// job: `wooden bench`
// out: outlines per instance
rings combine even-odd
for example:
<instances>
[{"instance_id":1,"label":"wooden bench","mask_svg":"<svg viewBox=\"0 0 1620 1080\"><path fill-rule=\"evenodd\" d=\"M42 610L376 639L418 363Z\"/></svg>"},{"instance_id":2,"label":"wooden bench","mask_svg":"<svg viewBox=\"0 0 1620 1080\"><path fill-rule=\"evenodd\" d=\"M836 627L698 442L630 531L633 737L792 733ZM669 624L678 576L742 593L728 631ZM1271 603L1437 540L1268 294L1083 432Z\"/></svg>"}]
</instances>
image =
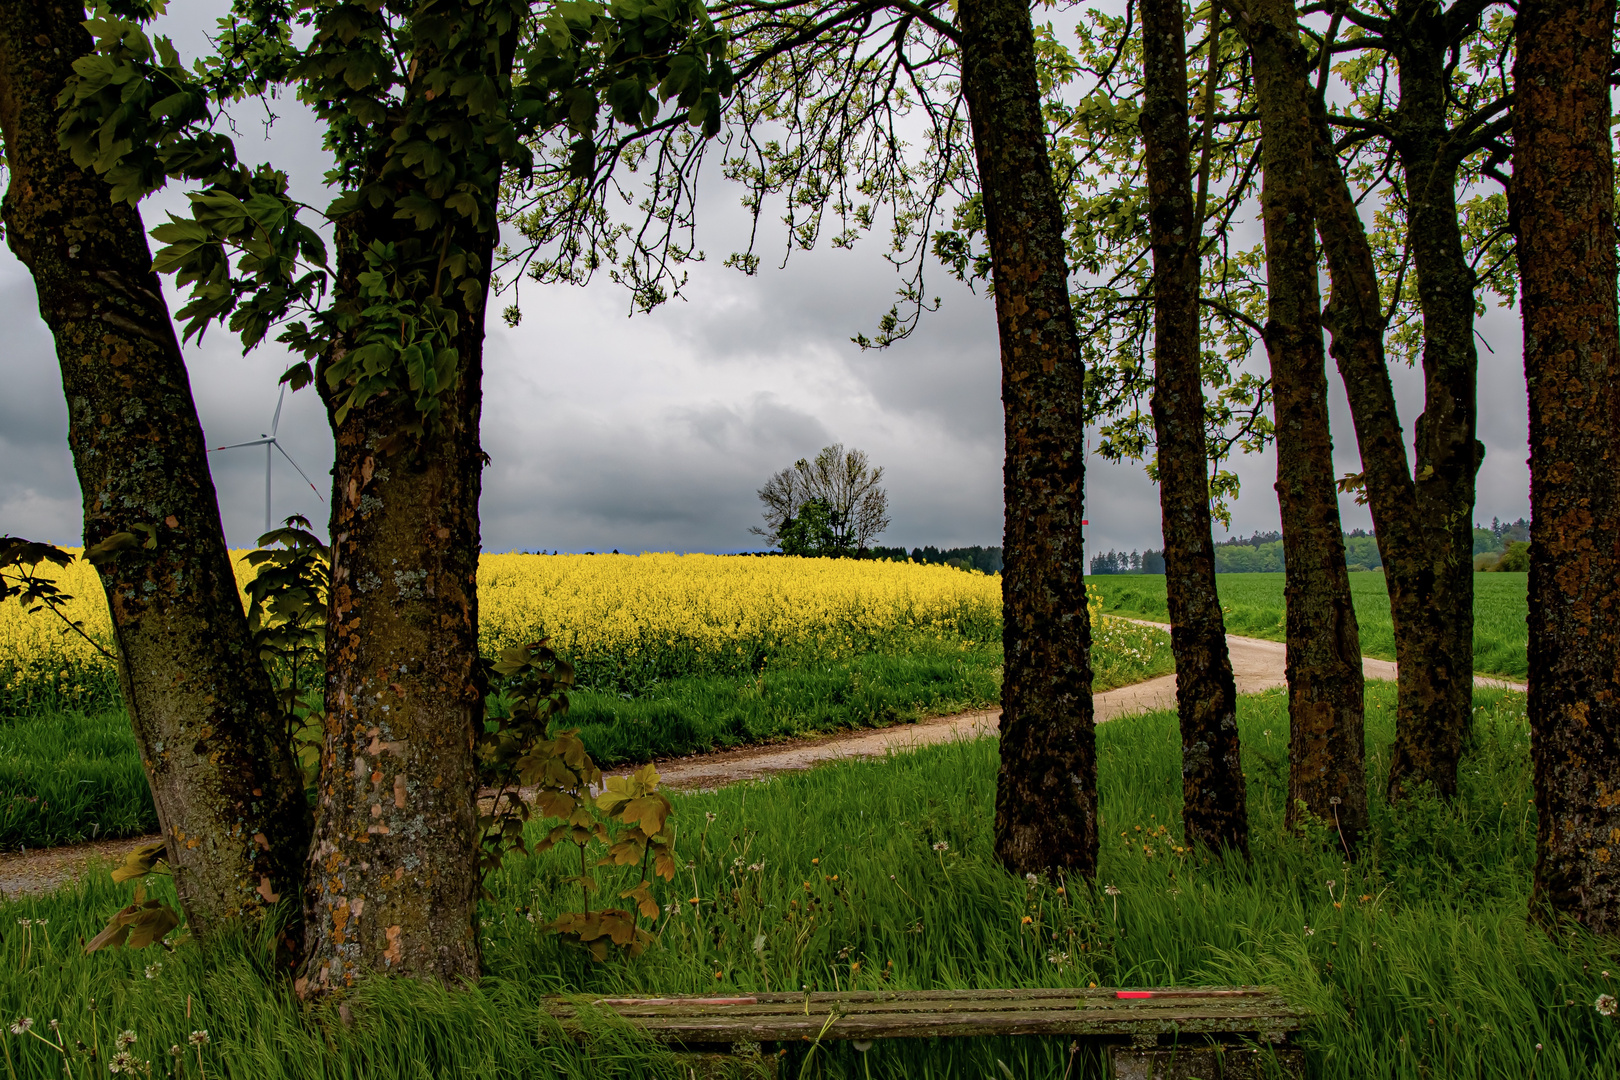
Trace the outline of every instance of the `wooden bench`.
<instances>
[{"instance_id":1,"label":"wooden bench","mask_svg":"<svg viewBox=\"0 0 1620 1080\"><path fill-rule=\"evenodd\" d=\"M566 1029L577 1025L581 1006L609 1011L675 1048L699 1055L688 1068L690 1076L774 1075L774 1057L755 1055L746 1069L741 1059L721 1057L739 1045L880 1039L1027 1035L1069 1037L1107 1046L1117 1080L1242 1080L1303 1076L1302 1052L1288 1046L1289 1038L1302 1027L1306 1014L1266 987L968 990L905 992L765 993L724 997L553 999L548 1008Z\"/></svg>"}]
</instances>

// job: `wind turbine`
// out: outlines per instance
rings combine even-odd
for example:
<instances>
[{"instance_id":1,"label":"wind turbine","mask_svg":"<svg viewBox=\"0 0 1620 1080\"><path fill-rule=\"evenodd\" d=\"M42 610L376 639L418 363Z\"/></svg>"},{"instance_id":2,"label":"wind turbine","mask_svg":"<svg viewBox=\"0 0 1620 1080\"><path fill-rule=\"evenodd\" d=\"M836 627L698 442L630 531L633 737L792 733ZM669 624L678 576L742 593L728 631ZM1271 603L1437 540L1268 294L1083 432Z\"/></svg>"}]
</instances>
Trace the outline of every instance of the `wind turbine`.
<instances>
[{"instance_id":1,"label":"wind turbine","mask_svg":"<svg viewBox=\"0 0 1620 1080\"><path fill-rule=\"evenodd\" d=\"M315 486L277 440L276 433L287 387L283 383L273 418L270 433L261 435L260 439L213 448L209 452L262 445L266 448L265 501L265 533L271 532L272 450L280 452L306 482L320 501L324 502Z\"/></svg>"}]
</instances>

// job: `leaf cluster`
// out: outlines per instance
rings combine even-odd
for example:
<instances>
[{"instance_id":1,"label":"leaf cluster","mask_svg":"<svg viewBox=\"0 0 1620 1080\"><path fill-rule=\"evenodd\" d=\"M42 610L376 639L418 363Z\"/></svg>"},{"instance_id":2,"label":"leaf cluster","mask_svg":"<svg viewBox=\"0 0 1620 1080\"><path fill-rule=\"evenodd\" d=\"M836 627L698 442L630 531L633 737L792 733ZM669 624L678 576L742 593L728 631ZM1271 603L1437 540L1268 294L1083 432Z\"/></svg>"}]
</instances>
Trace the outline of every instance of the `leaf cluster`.
<instances>
[{"instance_id":1,"label":"leaf cluster","mask_svg":"<svg viewBox=\"0 0 1620 1080\"><path fill-rule=\"evenodd\" d=\"M310 530L310 521L296 514L286 519L285 526L260 536L257 549L242 558L255 572L246 584L248 628L255 652L268 674L282 710L283 737L302 769L307 786L313 784L318 774L323 712L303 704L303 687L323 671L330 573L330 551Z\"/></svg>"},{"instance_id":2,"label":"leaf cluster","mask_svg":"<svg viewBox=\"0 0 1620 1080\"><path fill-rule=\"evenodd\" d=\"M654 876L672 880L676 869L671 803L658 788L659 775L651 764L631 775L604 778L574 729L551 732L551 722L567 710L566 690L573 685L573 669L542 641L503 650L498 660L484 662L497 700L505 703L504 715L487 716L477 745L483 782L495 792L491 809L479 819L483 834L479 866L486 876L498 868L507 852L540 854L564 843L577 847L581 873L571 881L581 887L583 910L560 914L550 928L583 941L598 960L605 959L610 943L638 955L651 939L638 920L656 918L660 907L651 890ZM591 908L591 895L601 890L587 851L598 844L608 847L594 866L639 867L640 876L618 891L618 899L634 901L630 908ZM524 832L531 817L558 822L530 846Z\"/></svg>"}]
</instances>

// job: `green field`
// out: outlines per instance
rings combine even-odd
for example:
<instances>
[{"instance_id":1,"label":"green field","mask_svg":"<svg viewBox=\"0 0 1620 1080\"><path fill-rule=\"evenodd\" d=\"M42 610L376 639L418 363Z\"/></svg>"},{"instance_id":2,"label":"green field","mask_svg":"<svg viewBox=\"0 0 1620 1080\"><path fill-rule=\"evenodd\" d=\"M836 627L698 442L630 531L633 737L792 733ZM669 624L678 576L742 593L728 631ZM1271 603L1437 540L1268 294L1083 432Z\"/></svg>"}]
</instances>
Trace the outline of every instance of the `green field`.
<instances>
[{"instance_id":1,"label":"green field","mask_svg":"<svg viewBox=\"0 0 1620 1080\"><path fill-rule=\"evenodd\" d=\"M1523 680L1527 676L1526 573L1481 573L1475 575L1475 671ZM1216 575L1228 633L1282 641L1284 637L1284 575L1280 573L1236 573ZM1384 574L1368 572L1349 575L1363 655L1392 660L1396 659ZM1163 575L1098 575L1087 579L1103 593L1105 611L1149 619L1168 620Z\"/></svg>"},{"instance_id":2,"label":"green field","mask_svg":"<svg viewBox=\"0 0 1620 1080\"><path fill-rule=\"evenodd\" d=\"M567 725L576 726L594 758L604 767L844 729L882 726L998 704L1001 695L1001 644L919 634L913 639L832 661L820 657L776 665L754 679L695 675L652 682L640 693L582 690L571 694ZM52 846L96 838L144 835L156 831L157 819L126 713L117 708L86 712L63 708L48 708L0 721L0 849ZM1167 633L1120 624L1100 634L1094 657L1098 690L1126 684L1173 670Z\"/></svg>"},{"instance_id":3,"label":"green field","mask_svg":"<svg viewBox=\"0 0 1620 1080\"><path fill-rule=\"evenodd\" d=\"M1312 1080L1475 1078L1580 1080L1620 1074L1620 1030L1592 1008L1620 971L1620 944L1534 930L1525 920L1535 829L1522 694L1478 693L1478 736L1463 767L1463 794L1453 805L1419 801L1392 810L1374 798L1367 852L1348 867L1332 843L1295 839L1283 829L1287 733L1284 693L1272 691L1239 704L1255 846L1253 861L1214 862L1179 850L1179 738L1173 713L1117 720L1098 729L1103 848L1096 882L1027 881L1000 871L991 852L996 754L993 740L953 744L675 799L683 871L659 896L674 905L644 956L601 963L538 926L576 903L575 864L563 852L511 864L490 882L495 898L483 906L486 978L463 992L378 978L353 995L351 1028L330 1007L302 1013L285 985L268 987L264 940L201 955L194 947L81 956L78 948L131 893L101 875L63 894L0 906L0 1015L62 1020L63 1036L109 1050L113 1032L135 1031L134 1052L161 1073L191 1030L208 1030L207 1074L277 1080L286 1077L675 1077L674 1063L624 1029L602 1025L585 1041L568 1040L541 1017L541 995L824 989L1273 983L1314 1014L1304 1038ZM1100 1077L1089 1052L1070 1062L1066 1039L881 1041L864 1058L847 1043L788 1047L781 1077ZM1375 683L1368 692L1369 791L1380 792L1394 715L1393 687ZM61 1077L61 1061L34 1038L6 1039L19 1078ZM75 1076L106 1070L71 1056Z\"/></svg>"}]
</instances>

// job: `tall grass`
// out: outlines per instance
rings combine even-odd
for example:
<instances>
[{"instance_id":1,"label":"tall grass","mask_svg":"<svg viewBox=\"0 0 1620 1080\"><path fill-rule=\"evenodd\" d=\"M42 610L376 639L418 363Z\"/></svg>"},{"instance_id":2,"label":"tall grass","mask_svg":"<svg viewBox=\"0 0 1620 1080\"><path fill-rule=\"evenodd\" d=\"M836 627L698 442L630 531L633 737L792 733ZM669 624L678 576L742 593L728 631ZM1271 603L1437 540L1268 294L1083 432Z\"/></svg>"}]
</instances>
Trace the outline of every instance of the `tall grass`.
<instances>
[{"instance_id":1,"label":"tall grass","mask_svg":"<svg viewBox=\"0 0 1620 1080\"><path fill-rule=\"evenodd\" d=\"M155 809L126 713L119 709L87 713L52 709L0 724L0 849L11 850L74 843L92 839L144 835L157 829Z\"/></svg>"},{"instance_id":2,"label":"tall grass","mask_svg":"<svg viewBox=\"0 0 1620 1080\"><path fill-rule=\"evenodd\" d=\"M1475 670L1522 680L1527 674L1527 574L1484 573L1475 575L1474 632ZM1228 633L1282 641L1285 633L1284 575L1280 573L1237 573L1216 575ZM1349 578L1363 654L1394 661L1396 657L1385 576L1381 573L1352 573ZM1165 622L1168 616L1163 575L1103 575L1088 579L1103 596L1103 611Z\"/></svg>"},{"instance_id":3,"label":"tall grass","mask_svg":"<svg viewBox=\"0 0 1620 1080\"><path fill-rule=\"evenodd\" d=\"M1620 973L1620 944L1568 933L1549 936L1525 919L1534 833L1522 696L1482 691L1458 801L1375 806L1365 852L1348 864L1329 824L1302 840L1285 832L1286 698L1279 692L1242 699L1240 713L1253 828L1253 861L1188 852L1179 841L1179 738L1172 713L1112 721L1098 730L1103 849L1096 882L1016 879L997 867L992 845L996 752L993 740L953 744L675 799L684 859L654 946L640 958L595 964L582 949L539 929L549 917L579 905L565 853L510 863L491 883L496 898L482 909L486 979L474 990L453 993L378 979L356 992L349 1029L329 1009L303 1014L262 977L267 964L251 942L201 957L194 949L80 957L74 947L128 896L100 877L64 894L0 907L0 1016L62 1017L70 1038L86 1038L93 996L101 1042L127 1027L153 1057L196 1027L210 1030L209 1074L246 1077L677 1076L671 1063L609 1028L581 1046L556 1037L542 1017L540 998L551 991L596 994L767 990L1273 983L1314 1014L1304 1038L1310 1078L1587 1078L1620 1075L1620 1030L1591 1007ZM1066 1039L882 1041L864 1057L846 1044L819 1047L803 1076L986 1077L1062 1077L1069 1063ZM1369 687L1369 792L1381 792L1394 715L1393 687ZM59 1076L61 1067L38 1042L8 1040L24 1077ZM25 963L19 918L45 918ZM1087 1051L1068 1076L1098 1076L1099 1061ZM805 1048L793 1046L782 1075L799 1076ZM165 967L147 980L143 966L157 959Z\"/></svg>"}]
</instances>

